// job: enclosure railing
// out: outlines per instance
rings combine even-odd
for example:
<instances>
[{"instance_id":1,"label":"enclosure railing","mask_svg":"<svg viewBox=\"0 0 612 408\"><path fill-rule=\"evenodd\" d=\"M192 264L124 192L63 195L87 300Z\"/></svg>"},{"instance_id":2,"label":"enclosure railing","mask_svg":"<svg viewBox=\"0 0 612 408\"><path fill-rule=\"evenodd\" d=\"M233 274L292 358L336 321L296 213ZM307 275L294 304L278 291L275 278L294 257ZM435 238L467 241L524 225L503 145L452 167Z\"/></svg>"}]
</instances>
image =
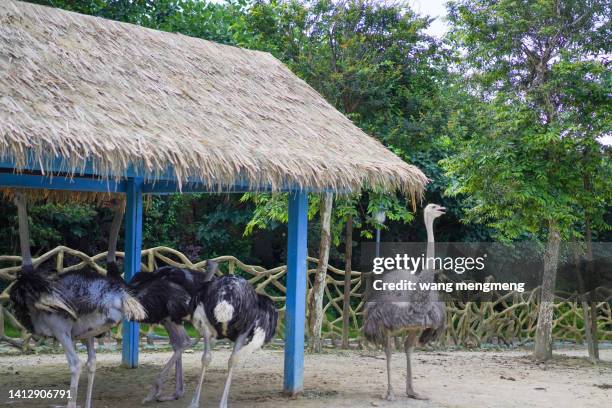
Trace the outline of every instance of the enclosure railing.
<instances>
[{"instance_id":1,"label":"enclosure railing","mask_svg":"<svg viewBox=\"0 0 612 408\"><path fill-rule=\"evenodd\" d=\"M535 334L537 320L539 287L528 292L488 293L488 302L447 302L447 328L440 340L441 344L475 346L493 342L509 344L531 340ZM284 306L286 289L285 285L286 265L270 269L254 265L249 265L232 256L227 255L212 259L220 264L220 274L238 274L249 280L259 293L267 293L276 303L280 313L278 336L283 336ZM29 348L31 335L21 326L12 313L9 303L9 289L20 268L21 260L20 256L0 256L0 280L0 287L5 286L0 295L0 340L25 349ZM328 265L325 290L323 330L323 336L336 345L342 333L345 271ZM61 245L33 260L35 266L51 261L59 274L90 267L103 274L107 272L98 262L104 263L106 252L92 256ZM553 337L557 340L583 342L584 326L581 302L574 300L558 300L554 307ZM181 252L164 246L142 250L141 266L142 272L150 272L160 266L167 265L203 270L207 261L193 262ZM362 272L351 271L349 334L352 339L361 343L361 323L365 305L362 283ZM608 290L608 297L596 305L600 340L612 341L612 293ZM317 258L308 257L308 294L311 290L313 277L316 270ZM20 339L10 338L4 333L5 322L20 332ZM123 257L124 253L118 252L117 257Z\"/></svg>"}]
</instances>

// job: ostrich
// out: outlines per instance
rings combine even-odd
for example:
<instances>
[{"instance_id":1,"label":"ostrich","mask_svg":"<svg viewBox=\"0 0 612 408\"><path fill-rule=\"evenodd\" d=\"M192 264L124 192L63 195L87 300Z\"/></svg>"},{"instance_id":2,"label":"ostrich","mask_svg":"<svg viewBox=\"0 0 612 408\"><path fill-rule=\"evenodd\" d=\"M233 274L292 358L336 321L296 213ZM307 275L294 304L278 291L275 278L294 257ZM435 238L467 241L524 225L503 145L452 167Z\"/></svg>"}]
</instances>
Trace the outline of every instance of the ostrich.
<instances>
[{"instance_id":1,"label":"ostrich","mask_svg":"<svg viewBox=\"0 0 612 408\"><path fill-rule=\"evenodd\" d=\"M205 274L198 271L173 267L162 267L151 273L141 273L136 275L129 285L135 296L145 308L148 316L140 322L152 324L162 324L168 333L173 352L172 356L163 368L153 384L150 391L143 401L145 403L154 400L161 401L176 400L184 395L184 386L182 366L182 354L188 347L192 346L192 342L183 325L184 321L189 319L191 315L191 300L201 286L212 278L218 269L218 264L210 260L207 263L207 270ZM173 364L175 367L175 390L173 394L165 396L161 395L163 384Z\"/></svg>"},{"instance_id":2,"label":"ostrich","mask_svg":"<svg viewBox=\"0 0 612 408\"><path fill-rule=\"evenodd\" d=\"M10 292L10 298L14 306L17 318L29 330L39 335L56 338L63 346L71 370L70 393L67 408L76 408L78 383L82 365L75 350L73 340L83 340L87 349L87 369L88 375L87 394L85 407L90 408L96 364L94 337L106 332L124 319L144 319L146 313L143 307L130 293L120 278L112 273L103 276L90 269L63 274L58 277L34 268L30 252L26 197L23 193L17 192L14 199L18 212L20 245L22 256L22 267ZM114 220L111 236L116 235L121 221Z\"/></svg>"},{"instance_id":3,"label":"ostrich","mask_svg":"<svg viewBox=\"0 0 612 408\"><path fill-rule=\"evenodd\" d=\"M201 286L212 278L218 269L218 263L208 260L206 273L188 269L169 266L159 268L150 273L139 273L127 284L130 290L146 311L146 316L139 322L150 324L160 324L166 329L173 350L173 354L151 386L151 390L142 402L146 403L153 400L162 401L176 400L182 397L184 393L184 385L182 365L182 353L193 344L183 325L184 321L189 319L191 315L191 300ZM107 257L107 268L116 276L121 276L116 259L116 247L117 235L111 235ZM173 364L175 365L175 393L165 396L161 395L163 385ZM115 217L113 222L112 231L118 231L124 209L123 202L115 207Z\"/></svg>"},{"instance_id":4,"label":"ostrich","mask_svg":"<svg viewBox=\"0 0 612 408\"><path fill-rule=\"evenodd\" d=\"M211 340L227 338L234 342L234 347L228 362L228 373L219 407L227 408L228 395L234 368L240 359L251 353L270 341L275 333L278 315L273 302L268 296L256 293L253 287L243 278L235 276L226 276L219 278L215 278L203 285L192 301L193 307L192 323L203 337L204 345L201 371L195 393L189 408L198 408L202 385L206 369L211 361Z\"/></svg>"},{"instance_id":5,"label":"ostrich","mask_svg":"<svg viewBox=\"0 0 612 408\"><path fill-rule=\"evenodd\" d=\"M412 384L411 355L417 342L424 344L438 337L445 327L445 304L439 300L438 292L433 291L420 291L414 293L409 302L371 302L367 304L364 326L364 334L367 340L384 345L386 355L388 388L384 398L388 400L394 400L395 396L392 385L391 376L392 337L399 333L407 333L404 345L407 361L406 393L409 398L420 399L426 399L414 391ZM428 204L424 211L424 219L427 232L427 259L435 257L433 225L434 220L445 213L445 208L435 204ZM435 273L432 269L425 268L418 277L418 282L433 282Z\"/></svg>"}]
</instances>

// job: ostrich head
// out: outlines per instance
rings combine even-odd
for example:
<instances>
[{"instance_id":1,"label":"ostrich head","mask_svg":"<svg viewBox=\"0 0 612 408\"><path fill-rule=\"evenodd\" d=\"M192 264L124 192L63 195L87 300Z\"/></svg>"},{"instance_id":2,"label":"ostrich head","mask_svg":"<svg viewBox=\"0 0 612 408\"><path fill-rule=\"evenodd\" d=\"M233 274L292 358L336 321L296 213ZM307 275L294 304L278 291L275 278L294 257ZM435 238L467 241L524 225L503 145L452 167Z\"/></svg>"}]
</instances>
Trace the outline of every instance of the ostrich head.
<instances>
[{"instance_id":1,"label":"ostrich head","mask_svg":"<svg viewBox=\"0 0 612 408\"><path fill-rule=\"evenodd\" d=\"M446 208L441 206L437 204L431 204L427 205L424 210L424 216L426 220L432 220L432 221L437 218L444 214L445 214Z\"/></svg>"},{"instance_id":2,"label":"ostrich head","mask_svg":"<svg viewBox=\"0 0 612 408\"><path fill-rule=\"evenodd\" d=\"M432 243L435 241L434 237L433 226L434 220L444 214L445 214L446 208L436 204L428 204L424 210L424 219L425 225L427 232L427 239L428 243ZM428 257L433 257L434 249L428 245L428 249L427 251Z\"/></svg>"}]
</instances>

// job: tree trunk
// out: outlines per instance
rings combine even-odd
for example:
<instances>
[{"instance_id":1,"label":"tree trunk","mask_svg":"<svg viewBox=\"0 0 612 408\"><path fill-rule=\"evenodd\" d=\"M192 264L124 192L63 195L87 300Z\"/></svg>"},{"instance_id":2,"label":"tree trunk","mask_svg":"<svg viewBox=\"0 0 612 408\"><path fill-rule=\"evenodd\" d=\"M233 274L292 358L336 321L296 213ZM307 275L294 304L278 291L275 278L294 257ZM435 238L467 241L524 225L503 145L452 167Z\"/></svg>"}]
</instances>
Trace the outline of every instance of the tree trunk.
<instances>
[{"instance_id":1,"label":"tree trunk","mask_svg":"<svg viewBox=\"0 0 612 408\"><path fill-rule=\"evenodd\" d=\"M559 255L560 235L555 223L552 220L549 225L548 241L544 257L544 267L540 297L540 301L537 326L536 331L534 355L537 361L546 361L552 357L552 328L554 307L554 293L556 281L557 268Z\"/></svg>"},{"instance_id":2,"label":"tree trunk","mask_svg":"<svg viewBox=\"0 0 612 408\"><path fill-rule=\"evenodd\" d=\"M343 321L342 344L342 349L349 349L349 344L350 313L351 274L352 268L352 245L353 223L353 219L352 215L349 215L347 220L345 242L345 274L344 283L343 306Z\"/></svg>"},{"instance_id":3,"label":"tree trunk","mask_svg":"<svg viewBox=\"0 0 612 408\"><path fill-rule=\"evenodd\" d=\"M319 254L319 259L312 290L311 296L309 300L309 317L310 341L310 351L317 353L321 352L322 344L321 334L323 318L323 301L326 282L326 278L331 239L330 231L331 223L331 215L333 204L333 193L325 193L324 197L321 201L320 212L321 224Z\"/></svg>"},{"instance_id":4,"label":"tree trunk","mask_svg":"<svg viewBox=\"0 0 612 408\"><path fill-rule=\"evenodd\" d=\"M595 364L599 359L598 338L597 315L597 302L591 299L590 304L590 323L588 326L585 319L585 327L586 330L590 326L591 333L590 337L594 343L589 348L589 357ZM592 233L590 216L589 211L590 207L586 207L584 215L586 251L587 268L586 273L592 276L593 272L592 262L593 260L592 241ZM588 196L590 196L592 190L591 185L590 175L588 171L583 171L583 187ZM590 152L588 148L583 152L583 158L586 162ZM585 315L586 320L589 316Z\"/></svg>"},{"instance_id":5,"label":"tree trunk","mask_svg":"<svg viewBox=\"0 0 612 408\"><path fill-rule=\"evenodd\" d=\"M590 302L590 324L586 325L586 319L589 319L589 314L585 314L585 329L591 329L591 334L587 337L593 341L589 348L589 357L595 364L599 359L598 338L597 315L597 302L592 300ZM592 275L594 272L592 263L593 259L592 238L592 232L590 224L590 219L587 213L585 211L585 238L586 246L587 274ZM585 187L589 192L590 188L590 181L586 175L585 177Z\"/></svg>"},{"instance_id":6,"label":"tree trunk","mask_svg":"<svg viewBox=\"0 0 612 408\"><path fill-rule=\"evenodd\" d=\"M572 249L574 260L574 264L578 287L579 297L583 314L585 338L587 345L589 357L594 363L594 348L593 333L591 329L591 323L589 311L589 305L587 301L585 286L581 268L581 254L578 245L574 239L572 245Z\"/></svg>"}]
</instances>

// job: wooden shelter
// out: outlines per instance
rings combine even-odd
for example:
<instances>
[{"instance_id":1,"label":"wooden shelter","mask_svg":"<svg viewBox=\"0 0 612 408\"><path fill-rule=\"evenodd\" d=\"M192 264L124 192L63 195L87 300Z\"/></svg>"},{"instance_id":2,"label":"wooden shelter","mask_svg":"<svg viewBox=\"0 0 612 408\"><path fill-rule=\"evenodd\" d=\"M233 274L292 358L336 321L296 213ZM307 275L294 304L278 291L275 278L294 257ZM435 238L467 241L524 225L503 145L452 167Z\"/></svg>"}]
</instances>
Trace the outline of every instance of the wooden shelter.
<instances>
[{"instance_id":1,"label":"wooden shelter","mask_svg":"<svg viewBox=\"0 0 612 408\"><path fill-rule=\"evenodd\" d=\"M285 363L285 390L294 394L302 389L306 276L307 192L312 191L356 191L366 186L401 192L413 197L421 194L427 179L419 169L406 163L352 123L272 55L51 8L8 0L0 2L0 188L40 189L73 192L126 194L126 279L131 279L140 269L143 194L154 193L208 191L212 192L289 191L288 261ZM138 365L138 323L124 323L123 362L132 368Z\"/></svg>"}]
</instances>

